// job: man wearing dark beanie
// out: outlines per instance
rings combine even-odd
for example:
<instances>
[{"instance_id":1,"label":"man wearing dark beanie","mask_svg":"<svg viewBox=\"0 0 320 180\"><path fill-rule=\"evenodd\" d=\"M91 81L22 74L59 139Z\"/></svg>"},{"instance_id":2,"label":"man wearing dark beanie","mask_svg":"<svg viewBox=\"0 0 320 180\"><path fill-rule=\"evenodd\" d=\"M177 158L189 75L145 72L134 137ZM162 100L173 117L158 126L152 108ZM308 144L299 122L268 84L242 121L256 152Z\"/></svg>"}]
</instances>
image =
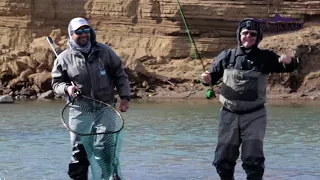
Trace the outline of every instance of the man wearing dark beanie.
<instances>
[{"instance_id":1,"label":"man wearing dark beanie","mask_svg":"<svg viewBox=\"0 0 320 180\"><path fill-rule=\"evenodd\" d=\"M263 38L263 34L261 26L259 22L252 19L244 19L239 24L237 31L237 36L238 44L236 48L222 51L216 58L211 68L202 74L202 82L207 85L215 85L219 79L223 79L219 100L222 105L220 112L220 119L218 141L215 153L215 157L213 164L222 180L234 180L234 168L239 155L239 150L241 143L241 154L242 166L247 175L247 180L262 180L265 167L264 163L265 159L263 149L263 145L266 129L267 114L265 106L266 100L267 75L271 73L292 72L298 67L298 63L292 53L279 56L270 50L263 50L258 48L259 43Z\"/></svg>"}]
</instances>

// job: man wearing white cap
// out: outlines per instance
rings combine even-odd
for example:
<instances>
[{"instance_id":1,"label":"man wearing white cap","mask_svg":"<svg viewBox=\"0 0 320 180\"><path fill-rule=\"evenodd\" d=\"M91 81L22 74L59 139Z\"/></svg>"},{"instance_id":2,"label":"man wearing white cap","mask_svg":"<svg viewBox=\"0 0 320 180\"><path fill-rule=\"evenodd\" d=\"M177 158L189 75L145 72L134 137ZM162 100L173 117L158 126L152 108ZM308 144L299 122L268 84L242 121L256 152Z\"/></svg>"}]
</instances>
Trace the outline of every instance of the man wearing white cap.
<instances>
[{"instance_id":1,"label":"man wearing white cap","mask_svg":"<svg viewBox=\"0 0 320 180\"><path fill-rule=\"evenodd\" d=\"M114 89L116 86L120 99L119 108L123 113L129 108L130 92L130 86L127 74L125 72L121 60L109 46L97 42L95 32L85 19L78 17L71 20L68 27L69 40L67 44L68 48L58 55L52 70L52 87L55 93L62 96L75 96L75 90L80 90L83 95L91 97L114 106L116 105L116 99L114 93ZM76 180L88 180L88 170L89 162L84 147L80 142L80 137L74 133L70 133L72 149L72 159L70 164L68 173L71 179ZM80 114L75 117L79 118L74 121L83 121ZM77 127L81 123L74 123Z\"/></svg>"}]
</instances>

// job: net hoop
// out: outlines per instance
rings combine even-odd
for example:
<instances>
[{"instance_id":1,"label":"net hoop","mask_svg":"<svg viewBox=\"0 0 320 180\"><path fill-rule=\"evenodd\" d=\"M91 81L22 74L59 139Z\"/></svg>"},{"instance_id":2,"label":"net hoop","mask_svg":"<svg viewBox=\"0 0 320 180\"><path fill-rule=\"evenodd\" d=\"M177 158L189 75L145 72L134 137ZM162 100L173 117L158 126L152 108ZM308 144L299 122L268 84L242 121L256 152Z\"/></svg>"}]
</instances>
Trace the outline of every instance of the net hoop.
<instances>
[{"instance_id":1,"label":"net hoop","mask_svg":"<svg viewBox=\"0 0 320 180\"><path fill-rule=\"evenodd\" d=\"M120 112L112 106L111 105L95 99L93 98L82 95L80 95L73 99L64 106L61 112L61 120L63 124L67 129L75 134L82 136L88 136L104 134L112 134L119 133L124 127L124 120ZM120 118L122 122L121 124L122 124L120 128L118 130L114 131L108 131L96 133L92 133L86 134L88 133L82 133L72 130L67 124L63 117L64 117L64 111L68 108L76 101L80 99L86 99L88 101L98 102L96 103L102 104L107 107L113 110Z\"/></svg>"}]
</instances>

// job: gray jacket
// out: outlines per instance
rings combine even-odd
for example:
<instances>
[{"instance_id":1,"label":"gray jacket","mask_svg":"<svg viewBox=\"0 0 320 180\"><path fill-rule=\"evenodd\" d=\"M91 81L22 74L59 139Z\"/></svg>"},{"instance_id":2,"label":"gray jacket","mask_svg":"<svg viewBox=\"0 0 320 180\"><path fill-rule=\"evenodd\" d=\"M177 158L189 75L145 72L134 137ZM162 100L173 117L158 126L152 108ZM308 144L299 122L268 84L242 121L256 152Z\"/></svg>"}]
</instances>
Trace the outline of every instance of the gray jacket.
<instances>
[{"instance_id":1,"label":"gray jacket","mask_svg":"<svg viewBox=\"0 0 320 180\"><path fill-rule=\"evenodd\" d=\"M55 60L52 72L52 87L54 92L59 95L63 96L67 95L67 87L70 85L72 80L81 90L82 94L110 104L114 104L115 100L114 88L116 87L119 95L122 98L130 98L130 86L127 74L125 72L121 60L111 48L104 44L98 43L93 40L93 46L87 59L79 52L68 48L61 53Z\"/></svg>"}]
</instances>

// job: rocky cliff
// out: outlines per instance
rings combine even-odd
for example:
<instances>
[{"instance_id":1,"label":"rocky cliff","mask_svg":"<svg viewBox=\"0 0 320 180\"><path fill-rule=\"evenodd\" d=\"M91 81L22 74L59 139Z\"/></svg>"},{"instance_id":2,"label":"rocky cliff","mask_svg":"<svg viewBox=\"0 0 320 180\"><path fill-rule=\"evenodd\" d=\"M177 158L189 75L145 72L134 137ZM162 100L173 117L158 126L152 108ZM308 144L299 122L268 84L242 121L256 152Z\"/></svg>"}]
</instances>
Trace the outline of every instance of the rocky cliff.
<instances>
[{"instance_id":1,"label":"rocky cliff","mask_svg":"<svg viewBox=\"0 0 320 180\"><path fill-rule=\"evenodd\" d=\"M190 57L194 54L194 50L190 48L189 39L184 26L177 1L171 0L76 0L0 0L0 17L2 24L0 31L0 72L1 88L0 93L31 97L43 96L49 98L53 97L50 84L50 73L54 59L54 55L45 39L49 35L53 38L58 49L64 49L66 44L67 26L71 19L78 16L87 18L96 31L98 41L108 44L121 56L127 68L132 86L133 96L140 97L148 95L161 96L184 96L188 94L202 94L203 87L197 83L197 79L202 70L200 61L193 61ZM302 65L297 72L289 74L279 74L270 76L268 89L271 96L281 94L281 97L308 97L315 98L319 96L320 62L319 56L320 28L320 1L285 0L279 1L273 0L259 1L247 0L227 1L181 0L180 3L193 38L205 65L209 65L215 55L225 48L233 47L236 43L235 33L238 21L247 17L263 19L265 27L265 36L260 48L268 48L280 53L290 48L296 51ZM295 18L294 22L273 22L269 20L280 14L284 18Z\"/></svg>"}]
</instances>

